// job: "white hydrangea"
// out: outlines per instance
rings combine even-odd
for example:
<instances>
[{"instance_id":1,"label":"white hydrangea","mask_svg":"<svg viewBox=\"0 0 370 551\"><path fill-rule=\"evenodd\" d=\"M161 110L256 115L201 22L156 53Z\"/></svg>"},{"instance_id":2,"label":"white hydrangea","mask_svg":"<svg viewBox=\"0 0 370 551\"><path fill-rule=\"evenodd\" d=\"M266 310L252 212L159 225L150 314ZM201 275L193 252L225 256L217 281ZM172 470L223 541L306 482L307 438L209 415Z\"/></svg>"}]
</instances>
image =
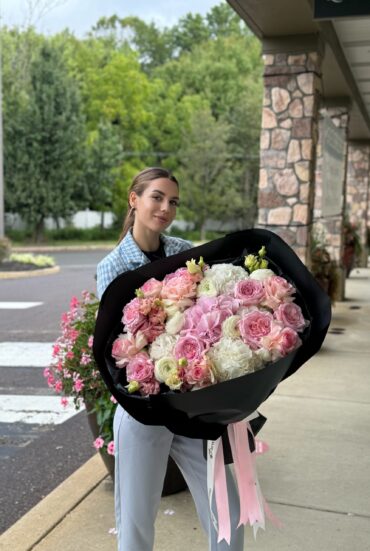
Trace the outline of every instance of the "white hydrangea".
<instances>
[{"instance_id":1,"label":"white hydrangea","mask_svg":"<svg viewBox=\"0 0 370 551\"><path fill-rule=\"evenodd\" d=\"M243 267L230 264L215 264L209 269L205 271L205 277L202 282L205 280L210 280L217 291L217 295L232 292L236 283L249 277L248 272Z\"/></svg>"},{"instance_id":2,"label":"white hydrangea","mask_svg":"<svg viewBox=\"0 0 370 551\"><path fill-rule=\"evenodd\" d=\"M168 333L163 333L154 340L150 346L149 351L149 355L151 359L155 361L160 359L164 357L172 356L173 350L178 339L174 335L166 334Z\"/></svg>"},{"instance_id":3,"label":"white hydrangea","mask_svg":"<svg viewBox=\"0 0 370 551\"><path fill-rule=\"evenodd\" d=\"M241 340L235 340L229 337L223 337L209 350L208 355L213 365L214 372L216 379L220 382L232 379L254 371L255 362L252 350Z\"/></svg>"}]
</instances>

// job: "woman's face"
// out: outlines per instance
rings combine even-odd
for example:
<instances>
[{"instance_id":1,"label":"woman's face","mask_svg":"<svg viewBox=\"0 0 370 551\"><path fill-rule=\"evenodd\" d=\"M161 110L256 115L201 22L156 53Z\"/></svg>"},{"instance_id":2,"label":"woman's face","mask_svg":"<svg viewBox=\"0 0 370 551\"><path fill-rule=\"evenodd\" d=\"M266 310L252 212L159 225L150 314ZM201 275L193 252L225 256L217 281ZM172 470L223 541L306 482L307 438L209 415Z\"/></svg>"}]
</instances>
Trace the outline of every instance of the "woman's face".
<instances>
[{"instance_id":1,"label":"woman's face","mask_svg":"<svg viewBox=\"0 0 370 551\"><path fill-rule=\"evenodd\" d=\"M135 225L139 230L139 227L145 228L158 233L164 231L171 223L176 215L176 210L179 203L179 190L177 184L167 178L159 178L150 182L141 196L138 196L135 192L131 192L130 197L130 206L135 208Z\"/></svg>"}]
</instances>

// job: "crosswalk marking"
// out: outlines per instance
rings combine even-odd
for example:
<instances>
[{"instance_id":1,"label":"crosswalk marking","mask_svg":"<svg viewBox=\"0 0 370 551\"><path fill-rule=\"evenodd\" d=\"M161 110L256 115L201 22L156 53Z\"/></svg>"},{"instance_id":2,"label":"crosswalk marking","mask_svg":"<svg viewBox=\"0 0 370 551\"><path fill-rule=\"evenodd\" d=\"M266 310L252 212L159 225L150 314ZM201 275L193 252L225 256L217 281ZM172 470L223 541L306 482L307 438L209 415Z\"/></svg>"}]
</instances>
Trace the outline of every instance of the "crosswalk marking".
<instances>
[{"instance_id":1,"label":"crosswalk marking","mask_svg":"<svg viewBox=\"0 0 370 551\"><path fill-rule=\"evenodd\" d=\"M0 366L13 367L13 366L24 367L45 367L49 365L52 359L52 343L28 342L4 342L0 344Z\"/></svg>"},{"instance_id":2,"label":"crosswalk marking","mask_svg":"<svg viewBox=\"0 0 370 551\"><path fill-rule=\"evenodd\" d=\"M61 397L57 396L0 395L0 423L13 423L20 422L30 424L61 424L77 413L71 400L65 409L60 403ZM79 411L84 409L83 405Z\"/></svg>"},{"instance_id":3,"label":"crosswalk marking","mask_svg":"<svg viewBox=\"0 0 370 551\"><path fill-rule=\"evenodd\" d=\"M12 301L6 302L2 301L4 302L0 302L0 309L18 310L27 309L42 305L44 303L42 302L16 302Z\"/></svg>"}]
</instances>

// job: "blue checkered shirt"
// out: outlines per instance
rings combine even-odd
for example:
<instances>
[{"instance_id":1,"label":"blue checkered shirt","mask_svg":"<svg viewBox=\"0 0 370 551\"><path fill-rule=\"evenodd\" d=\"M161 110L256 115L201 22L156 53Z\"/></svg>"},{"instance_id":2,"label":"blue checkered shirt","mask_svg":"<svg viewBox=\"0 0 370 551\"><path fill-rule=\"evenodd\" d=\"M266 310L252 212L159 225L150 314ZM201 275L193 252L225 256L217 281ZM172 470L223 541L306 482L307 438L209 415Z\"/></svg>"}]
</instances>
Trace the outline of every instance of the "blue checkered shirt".
<instances>
[{"instance_id":1,"label":"blue checkered shirt","mask_svg":"<svg viewBox=\"0 0 370 551\"><path fill-rule=\"evenodd\" d=\"M117 276L125 272L139 268L141 266L150 262L149 258L143 253L133 238L131 231L130 230L116 248L101 260L97 267L97 292L99 299L107 287ZM190 242L179 238L161 235L164 246L166 256L173 255L188 249L193 246Z\"/></svg>"}]
</instances>

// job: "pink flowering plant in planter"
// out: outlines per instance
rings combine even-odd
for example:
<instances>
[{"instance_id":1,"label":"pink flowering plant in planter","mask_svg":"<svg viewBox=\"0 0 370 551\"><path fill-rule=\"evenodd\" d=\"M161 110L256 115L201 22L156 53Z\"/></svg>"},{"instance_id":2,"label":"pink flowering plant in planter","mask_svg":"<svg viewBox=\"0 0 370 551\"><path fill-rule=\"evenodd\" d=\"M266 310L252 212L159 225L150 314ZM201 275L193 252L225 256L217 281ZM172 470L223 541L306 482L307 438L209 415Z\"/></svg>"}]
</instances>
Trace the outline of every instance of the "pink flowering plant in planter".
<instances>
[{"instance_id":1,"label":"pink flowering plant in planter","mask_svg":"<svg viewBox=\"0 0 370 551\"><path fill-rule=\"evenodd\" d=\"M95 295L87 291L82 291L82 298L72 297L69 311L62 314L61 319L61 334L53 345L51 365L44 370L44 375L50 388L53 388L56 393L62 395L61 400L62 406L66 407L71 397L77 410L84 404L89 416L96 416L96 424L98 428L98 434L93 443L94 447L102 452L110 455L114 455L113 428L113 417L117 402L108 390L102 379L94 359L92 351L94 328L99 302Z\"/></svg>"}]
</instances>

